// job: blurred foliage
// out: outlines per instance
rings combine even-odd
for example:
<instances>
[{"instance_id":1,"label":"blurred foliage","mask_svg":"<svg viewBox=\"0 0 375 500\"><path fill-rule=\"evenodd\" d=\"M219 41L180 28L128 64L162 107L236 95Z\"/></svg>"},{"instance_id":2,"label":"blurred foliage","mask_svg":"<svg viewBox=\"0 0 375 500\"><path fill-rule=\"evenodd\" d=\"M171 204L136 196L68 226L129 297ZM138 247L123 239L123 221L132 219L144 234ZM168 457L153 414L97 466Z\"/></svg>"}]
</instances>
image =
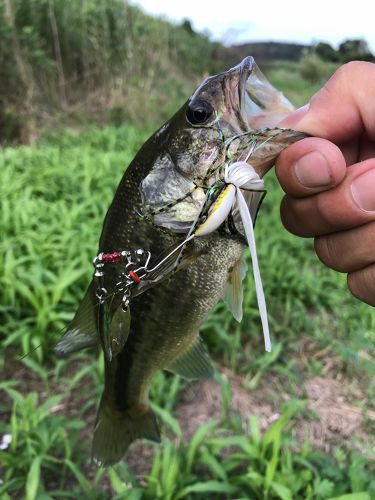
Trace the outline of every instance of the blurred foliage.
<instances>
[{"instance_id":1,"label":"blurred foliage","mask_svg":"<svg viewBox=\"0 0 375 500\"><path fill-rule=\"evenodd\" d=\"M308 53L303 56L299 63L299 71L302 78L311 84L317 84L322 85L334 71L338 65L334 63L325 61L319 57L316 53L312 52L313 53Z\"/></svg>"},{"instance_id":2,"label":"blurred foliage","mask_svg":"<svg viewBox=\"0 0 375 500\"><path fill-rule=\"evenodd\" d=\"M301 64L284 61L275 61L265 73L273 85L284 93L297 108L307 103L313 94L318 91L324 81L328 79L333 73L338 65L322 63L325 71L320 73L324 76L323 80L313 81L315 82L308 81L301 77Z\"/></svg>"},{"instance_id":3,"label":"blurred foliage","mask_svg":"<svg viewBox=\"0 0 375 500\"><path fill-rule=\"evenodd\" d=\"M280 417L262 435L259 420L255 415L249 418L246 433L239 425L235 429L230 419L210 420L200 426L189 442L181 442L181 430L177 422L165 412L157 415L168 417L164 424L173 429L172 440L164 440L156 448L151 469L140 481L123 462L106 470L101 468L91 471L88 479L84 448L88 443L79 439L79 432L84 426L84 407L74 419L67 420L58 410L62 395L50 396L41 404L39 394L33 393L25 396L12 384L1 384L0 388L13 400L11 423L12 440L6 451L0 451L0 457L4 466L0 494L2 499L23 498L28 500L61 498L106 499L141 499L150 500L238 498L291 500L297 498L316 500L340 500L345 493L345 500L371 500L375 491L371 465L359 452L351 452L347 457L339 447L333 458L312 450L306 442L299 450L291 432L296 417L303 409L303 403L293 400L286 404ZM76 389L84 375L83 370L68 383L67 391ZM91 373L98 368L93 366ZM0 432L3 426L0 421Z\"/></svg>"},{"instance_id":4,"label":"blurred foliage","mask_svg":"<svg viewBox=\"0 0 375 500\"><path fill-rule=\"evenodd\" d=\"M339 45L338 54L339 52L341 62L345 63L353 60L357 60L375 62L375 56L372 54L366 41L362 39L348 39L343 42Z\"/></svg>"},{"instance_id":5,"label":"blurred foliage","mask_svg":"<svg viewBox=\"0 0 375 500\"><path fill-rule=\"evenodd\" d=\"M263 42L251 42L234 45L227 47L220 47L218 50L218 56L224 62L226 67L232 66L238 63L240 60L249 55L253 56L263 71L269 69L275 61L279 62L298 63L304 53L308 49L307 45L285 42L278 42L267 41Z\"/></svg>"},{"instance_id":6,"label":"blurred foliage","mask_svg":"<svg viewBox=\"0 0 375 500\"><path fill-rule=\"evenodd\" d=\"M332 47L331 45L325 42L319 42L308 51L317 55L323 61L343 64L354 60L375 62L375 58L370 49L367 42L363 39L345 39L339 46L337 50Z\"/></svg>"},{"instance_id":7,"label":"blurred foliage","mask_svg":"<svg viewBox=\"0 0 375 500\"><path fill-rule=\"evenodd\" d=\"M329 44L325 42L320 42L315 45L314 50L315 54L321 59L325 61L332 62L338 62L340 61L340 57L337 51Z\"/></svg>"}]
</instances>

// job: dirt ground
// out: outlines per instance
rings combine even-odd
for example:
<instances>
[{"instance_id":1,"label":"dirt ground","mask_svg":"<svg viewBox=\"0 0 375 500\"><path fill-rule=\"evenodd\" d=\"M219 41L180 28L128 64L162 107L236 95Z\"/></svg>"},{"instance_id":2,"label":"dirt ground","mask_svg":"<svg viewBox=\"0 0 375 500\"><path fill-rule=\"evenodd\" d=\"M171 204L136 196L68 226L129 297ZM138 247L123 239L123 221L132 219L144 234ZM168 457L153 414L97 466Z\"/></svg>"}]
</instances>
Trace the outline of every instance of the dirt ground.
<instances>
[{"instance_id":1,"label":"dirt ground","mask_svg":"<svg viewBox=\"0 0 375 500\"><path fill-rule=\"evenodd\" d=\"M366 398L360 388L353 381L341 377L326 376L307 379L300 389L307 401L308 419L302 416L295 419L296 424L292 431L295 438L302 443L307 439L311 447L329 453L337 445L350 448L354 447L366 454L375 449L375 435L370 433L369 426L375 425L375 411L368 410L364 416L361 404ZM244 377L232 375L227 371L221 371L230 380L232 391L232 399L231 410L239 413L245 428L250 415L255 415L259 418L261 430L264 431L279 418L281 404L290 399L290 394L281 392L276 399L274 387L278 385L272 376L265 377L260 386L252 393L244 388ZM222 412L221 388L215 380L193 382L184 393L175 413L182 429L185 440L190 440L199 426L210 419L220 419ZM147 474L153 458L153 447L143 443L134 443L127 455L127 464L139 478Z\"/></svg>"},{"instance_id":2,"label":"dirt ground","mask_svg":"<svg viewBox=\"0 0 375 500\"><path fill-rule=\"evenodd\" d=\"M295 425L292 433L301 443L307 440L312 448L330 452L334 446L354 447L366 454L375 449L375 411L369 410L370 404L356 379L345 378L342 374L330 369L332 360L328 355L324 376L306 378L298 389L299 397L307 401L308 419L304 411L303 415L294 419ZM220 373L229 380L232 392L231 412L238 412L245 428L250 415L255 415L259 418L261 430L264 431L279 418L282 404L290 399L290 393L283 390L281 380L273 374L266 374L256 389L252 391L245 389L245 376L231 374L228 370L221 368ZM199 426L210 419L220 419L222 415L222 399L220 385L214 380L192 382L183 393L174 415L178 419L185 440L190 440ZM144 442L136 442L131 447L127 455L126 462L137 477L141 480L149 471L152 463L155 447ZM78 386L66 399L50 411L73 417L78 416L83 394ZM22 392L39 391L40 380L20 363L15 372L13 367L12 377L23 381ZM92 407L86 418L87 425L82 431L82 438L90 442L95 419L95 409ZM73 373L80 368L80 362L70 364L69 371ZM89 464L86 471L88 478L95 473L95 468ZM84 378L81 382L86 392L90 389L90 382ZM56 386L56 392L62 391L62 387ZM363 407L368 409L364 414Z\"/></svg>"},{"instance_id":3,"label":"dirt ground","mask_svg":"<svg viewBox=\"0 0 375 500\"><path fill-rule=\"evenodd\" d=\"M307 398L307 407L315 416L315 420L297 419L298 424L293 430L294 434L302 441L307 438L312 447L322 449L329 453L332 446L342 442L346 442L354 437L367 442L369 437L366 431L361 408L351 403L355 396L355 400L363 400L364 396L359 389L349 389L350 383L329 378L316 377L305 381L304 388ZM220 418L221 412L221 397L219 385L213 380L193 384L185 393L177 411L177 416L186 438L190 438L200 424L211 418ZM262 431L266 430L280 415L280 406L283 401L287 401L290 397L287 393L281 394L278 399L271 402L267 397L261 400L260 395L265 394L264 390L256 390L253 395L243 388L241 377L229 376L233 393L232 404L232 409L240 414L245 423L250 415L255 415L259 418ZM375 422L375 411L368 411L366 417Z\"/></svg>"}]
</instances>

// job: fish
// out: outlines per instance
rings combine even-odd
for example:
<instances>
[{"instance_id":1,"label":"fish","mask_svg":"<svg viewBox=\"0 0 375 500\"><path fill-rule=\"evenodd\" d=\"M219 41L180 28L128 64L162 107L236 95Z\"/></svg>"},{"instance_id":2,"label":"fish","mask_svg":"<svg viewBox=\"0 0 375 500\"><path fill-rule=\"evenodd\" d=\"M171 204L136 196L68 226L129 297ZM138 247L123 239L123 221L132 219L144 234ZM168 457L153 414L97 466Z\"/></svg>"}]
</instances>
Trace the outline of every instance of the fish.
<instances>
[{"instance_id":1,"label":"fish","mask_svg":"<svg viewBox=\"0 0 375 500\"><path fill-rule=\"evenodd\" d=\"M237 66L204 80L181 108L146 141L124 173L104 220L95 266L95 274L73 319L55 349L64 354L101 344L105 355L105 384L97 414L92 447L92 457L99 466L113 465L122 459L133 440L142 438L160 442L160 432L157 420L149 405L149 388L151 381L158 370L166 370L191 380L201 380L213 377L214 369L199 334L199 329L219 300L225 297L236 319L242 318L242 282L245 266L243 255L246 243L242 221L234 201L233 191L225 185L222 175L224 166L236 162L249 163L260 179L272 166L279 153L287 146L305 137L303 133L274 126L294 109L290 102L267 81L252 57L248 56ZM243 190L243 194L249 207L254 221L264 192Z\"/></svg>"}]
</instances>

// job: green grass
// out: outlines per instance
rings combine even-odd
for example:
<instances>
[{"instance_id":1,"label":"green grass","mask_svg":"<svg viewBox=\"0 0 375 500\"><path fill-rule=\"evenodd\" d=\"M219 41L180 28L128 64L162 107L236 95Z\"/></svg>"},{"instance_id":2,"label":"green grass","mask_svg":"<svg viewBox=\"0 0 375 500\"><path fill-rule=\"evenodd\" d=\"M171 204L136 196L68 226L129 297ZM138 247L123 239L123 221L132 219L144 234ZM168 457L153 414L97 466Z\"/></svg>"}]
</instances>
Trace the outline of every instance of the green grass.
<instances>
[{"instance_id":1,"label":"green grass","mask_svg":"<svg viewBox=\"0 0 375 500\"><path fill-rule=\"evenodd\" d=\"M274 86L283 92L297 108L308 102L312 95L316 93L335 71L339 65L318 60L316 76L312 81L307 81L301 77L301 71L309 56L307 56L298 64L293 62L283 61L276 61L272 64L271 69L267 71L267 76Z\"/></svg>"},{"instance_id":2,"label":"green grass","mask_svg":"<svg viewBox=\"0 0 375 500\"><path fill-rule=\"evenodd\" d=\"M60 332L72 316L92 273L92 258L96 251L103 218L116 186L125 168L149 133L129 126L118 128L90 129L82 133L56 132L35 147L7 148L0 153L0 323L2 373L0 409L0 437L11 433L12 441L8 448L0 451L0 497L35 499L66 498L167 499L190 498L321 499L344 498L350 500L368 500L375 495L374 468L370 453L360 452L353 442L340 443L331 456L315 449L312 442L297 442L292 432L298 421L313 418L307 410L307 400L299 389L304 380L324 375L322 358L300 356L305 352L326 352L326 358L335 360L331 374L350 379L360 387L366 397L359 405L365 417L375 400L375 388L370 378L374 373L375 316L373 309L355 300L347 292L345 277L323 267L314 254L311 241L295 238L284 230L279 219L279 206L282 194L272 173L265 179L268 191L256 228L259 257L269 313L274 352L265 354L251 271L246 278L243 322L239 326L220 302L201 331L218 371L228 369L238 375L249 394L261 396L265 386L270 389L267 399L279 400L279 386L283 387L289 398L277 420L263 434L258 417L250 416L244 422L229 407L234 392L224 377L218 377L223 402L220 418L206 421L187 442L175 411L188 384L178 377L159 373L150 389L153 407L162 423L165 436L162 444L152 447L155 453L150 470L143 478L135 474L123 463L107 471L89 466L90 442L96 409L103 382L103 363L97 352L84 352L65 358L57 358L52 350ZM369 435L371 419L367 421Z\"/></svg>"}]
</instances>

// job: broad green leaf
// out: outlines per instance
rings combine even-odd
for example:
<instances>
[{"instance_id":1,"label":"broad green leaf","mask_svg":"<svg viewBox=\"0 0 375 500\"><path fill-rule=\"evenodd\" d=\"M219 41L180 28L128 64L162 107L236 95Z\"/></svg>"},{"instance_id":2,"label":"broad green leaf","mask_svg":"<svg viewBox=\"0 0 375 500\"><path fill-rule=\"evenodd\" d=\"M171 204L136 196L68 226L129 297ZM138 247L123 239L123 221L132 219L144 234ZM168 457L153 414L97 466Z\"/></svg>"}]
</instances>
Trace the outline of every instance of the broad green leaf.
<instances>
[{"instance_id":1,"label":"broad green leaf","mask_svg":"<svg viewBox=\"0 0 375 500\"><path fill-rule=\"evenodd\" d=\"M182 433L178 420L173 417L171 413L165 410L159 406L155 404L150 405L152 409L160 418L163 422L165 424L173 431L176 436L180 438L182 437Z\"/></svg>"},{"instance_id":2,"label":"broad green leaf","mask_svg":"<svg viewBox=\"0 0 375 500\"><path fill-rule=\"evenodd\" d=\"M40 456L36 456L31 464L26 480L25 492L25 496L26 500L34 500L37 496L40 478L41 458Z\"/></svg>"},{"instance_id":3,"label":"broad green leaf","mask_svg":"<svg viewBox=\"0 0 375 500\"><path fill-rule=\"evenodd\" d=\"M272 481L270 484L271 488L278 496L281 500L293 500L293 495L291 490L283 485L280 484L276 482Z\"/></svg>"},{"instance_id":4,"label":"broad green leaf","mask_svg":"<svg viewBox=\"0 0 375 500\"><path fill-rule=\"evenodd\" d=\"M91 489L90 485L88 481L83 475L82 473L79 469L77 465L68 459L63 460L65 463L74 475L77 481L81 487L84 492L89 495L91 491Z\"/></svg>"},{"instance_id":5,"label":"broad green leaf","mask_svg":"<svg viewBox=\"0 0 375 500\"><path fill-rule=\"evenodd\" d=\"M114 489L115 493L124 493L127 489L126 485L121 479L113 467L109 468L108 473L111 483L112 488Z\"/></svg>"},{"instance_id":6,"label":"broad green leaf","mask_svg":"<svg viewBox=\"0 0 375 500\"><path fill-rule=\"evenodd\" d=\"M193 485L187 487L182 490L175 498L177 500L183 498L192 493L219 493L223 494L232 495L237 492L237 488L227 483L216 481L211 480L211 481L202 482L198 482Z\"/></svg>"},{"instance_id":7,"label":"broad green leaf","mask_svg":"<svg viewBox=\"0 0 375 500\"><path fill-rule=\"evenodd\" d=\"M334 497L332 497L326 500L372 500L369 493L365 492L359 492L357 493L352 493Z\"/></svg>"},{"instance_id":8,"label":"broad green leaf","mask_svg":"<svg viewBox=\"0 0 375 500\"><path fill-rule=\"evenodd\" d=\"M259 444L261 439L260 424L259 419L258 417L254 415L250 415L249 420L249 430L251 437L252 441L257 445Z\"/></svg>"},{"instance_id":9,"label":"broad green leaf","mask_svg":"<svg viewBox=\"0 0 375 500\"><path fill-rule=\"evenodd\" d=\"M202 454L201 460L200 461L203 465L209 469L210 469L213 474L213 475L217 477L223 481L227 481L227 475L225 470L223 466L214 456L209 453L209 451L205 450Z\"/></svg>"},{"instance_id":10,"label":"broad green leaf","mask_svg":"<svg viewBox=\"0 0 375 500\"><path fill-rule=\"evenodd\" d=\"M187 471L190 471L191 469L196 452L199 446L202 442L207 434L216 427L218 422L215 420L211 420L206 422L200 426L191 440L187 452L187 458L186 456L187 464Z\"/></svg>"}]
</instances>

